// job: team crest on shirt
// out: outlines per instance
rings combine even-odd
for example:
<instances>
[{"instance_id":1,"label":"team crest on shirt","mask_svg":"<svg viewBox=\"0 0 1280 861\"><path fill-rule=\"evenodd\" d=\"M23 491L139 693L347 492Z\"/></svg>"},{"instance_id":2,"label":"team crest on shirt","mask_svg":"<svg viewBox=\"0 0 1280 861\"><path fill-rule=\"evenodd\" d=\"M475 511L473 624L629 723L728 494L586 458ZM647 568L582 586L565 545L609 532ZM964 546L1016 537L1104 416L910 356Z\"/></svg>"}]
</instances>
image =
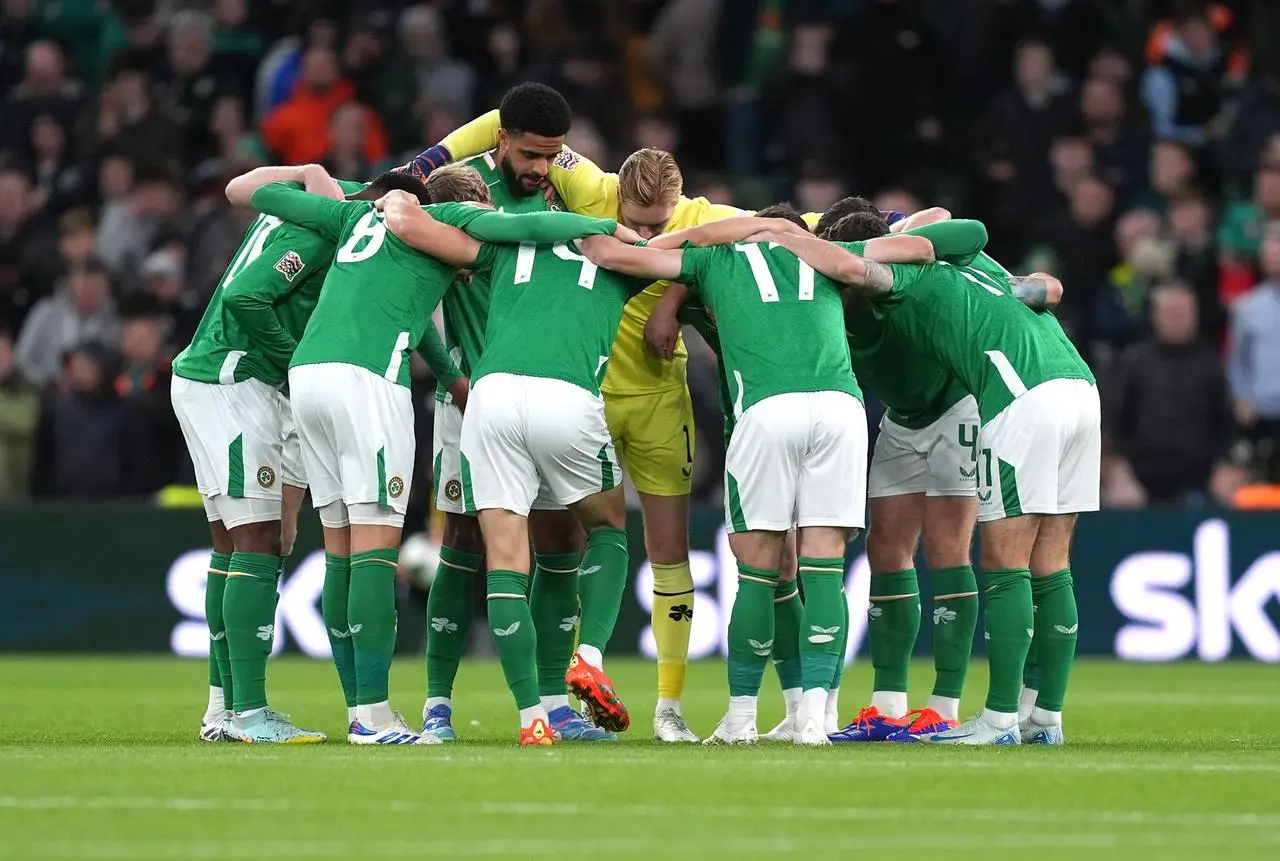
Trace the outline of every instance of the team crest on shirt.
<instances>
[{"instance_id":1,"label":"team crest on shirt","mask_svg":"<svg viewBox=\"0 0 1280 861\"><path fill-rule=\"evenodd\" d=\"M404 482L402 478L398 476L393 476L387 483L387 491L390 497L397 500L402 494L404 490Z\"/></svg>"},{"instance_id":2,"label":"team crest on shirt","mask_svg":"<svg viewBox=\"0 0 1280 861\"><path fill-rule=\"evenodd\" d=\"M274 269L283 275L288 282L292 282L302 271L306 266L300 255L293 251L287 251L275 265Z\"/></svg>"},{"instance_id":3,"label":"team crest on shirt","mask_svg":"<svg viewBox=\"0 0 1280 861\"><path fill-rule=\"evenodd\" d=\"M276 475L273 469L267 466L260 466L256 474L256 479L259 485L264 489L270 489L274 484L276 480Z\"/></svg>"},{"instance_id":4,"label":"team crest on shirt","mask_svg":"<svg viewBox=\"0 0 1280 861\"><path fill-rule=\"evenodd\" d=\"M579 161L578 155L570 149L563 149L553 162L555 166L567 171L571 171L576 168Z\"/></svg>"},{"instance_id":5,"label":"team crest on shirt","mask_svg":"<svg viewBox=\"0 0 1280 861\"><path fill-rule=\"evenodd\" d=\"M448 500L455 503L462 495L462 489L460 481L456 479L450 479L445 486L445 495Z\"/></svg>"}]
</instances>

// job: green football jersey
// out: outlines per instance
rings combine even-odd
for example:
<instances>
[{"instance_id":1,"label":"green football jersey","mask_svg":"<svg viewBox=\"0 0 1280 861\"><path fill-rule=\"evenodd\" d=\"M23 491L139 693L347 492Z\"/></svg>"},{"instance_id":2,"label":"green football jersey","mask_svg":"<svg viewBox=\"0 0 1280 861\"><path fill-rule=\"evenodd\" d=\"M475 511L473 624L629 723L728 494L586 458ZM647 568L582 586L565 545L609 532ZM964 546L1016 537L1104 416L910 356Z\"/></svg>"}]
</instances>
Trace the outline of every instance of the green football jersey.
<instances>
[{"instance_id":1,"label":"green football jersey","mask_svg":"<svg viewBox=\"0 0 1280 861\"><path fill-rule=\"evenodd\" d=\"M334 244L314 232L269 215L259 215L250 227L209 302L190 344L172 361L175 375L195 381L227 385L253 378L273 386L283 384L292 355L314 309L334 253ZM362 183L338 181L345 193L356 193L365 187Z\"/></svg>"},{"instance_id":2,"label":"green football jersey","mask_svg":"<svg viewBox=\"0 0 1280 861\"><path fill-rule=\"evenodd\" d=\"M1093 376L1075 349L1054 331L1061 329L1051 315L1038 314L1013 297L1006 272L992 268L959 267L940 262L923 266L891 265L895 281L891 292L875 300L875 314L885 326L940 362L978 399L980 419L985 424L1027 390L1052 379L1082 379L1093 382Z\"/></svg>"},{"instance_id":3,"label":"green football jersey","mask_svg":"<svg viewBox=\"0 0 1280 861\"><path fill-rule=\"evenodd\" d=\"M489 271L490 302L484 352L473 373L473 383L491 372L560 379L599 395L613 343L627 300L652 282L602 270L564 243L551 244L487 245L475 268Z\"/></svg>"},{"instance_id":4,"label":"green football jersey","mask_svg":"<svg viewBox=\"0 0 1280 861\"><path fill-rule=\"evenodd\" d=\"M727 448L736 422L733 413L733 401L724 367L724 362L719 333L714 321L704 305L695 297L690 296L681 306L676 318L683 324L692 326L701 336L716 356L718 361L717 374L717 401L723 416L723 427L724 443Z\"/></svg>"},{"instance_id":5,"label":"green football jersey","mask_svg":"<svg viewBox=\"0 0 1280 861\"><path fill-rule=\"evenodd\" d=\"M938 361L893 328L884 326L866 302L856 301L846 312L846 330L853 369L860 384L874 392L886 406L889 419L900 426L912 429L927 428L969 394L962 383ZM945 222L903 232L925 236L935 241L935 250L940 258L955 263L970 263L986 241L986 231L976 222ZM978 239L971 243L964 241L964 227L971 224L978 228ZM865 252L866 242L838 243L860 256ZM943 242L947 237L960 238L961 242Z\"/></svg>"},{"instance_id":6,"label":"green football jersey","mask_svg":"<svg viewBox=\"0 0 1280 861\"><path fill-rule=\"evenodd\" d=\"M463 375L470 375L480 360L484 347L489 309L490 295L489 272L475 272L467 288L447 292L442 303L446 347ZM489 189L496 211L517 214L547 211L560 211L564 208L557 195L550 204L541 191L532 195L521 195L513 192L496 160L496 149L461 162L479 171ZM442 380L436 391L436 400L443 403L452 401Z\"/></svg>"},{"instance_id":7,"label":"green football jersey","mask_svg":"<svg viewBox=\"0 0 1280 861\"><path fill-rule=\"evenodd\" d=\"M337 201L278 186L267 186L253 194L252 205L261 211L307 227L335 244L337 249L317 305L289 367L325 363L355 364L406 388L409 384L409 352L417 347L432 324L431 313L455 278L457 268L421 253L401 241L388 231L382 214L368 201ZM487 210L448 202L427 208L436 220L461 228Z\"/></svg>"},{"instance_id":8,"label":"green football jersey","mask_svg":"<svg viewBox=\"0 0 1280 861\"><path fill-rule=\"evenodd\" d=\"M722 363L733 398L731 414L737 419L754 404L773 395L799 392L842 391L861 399L862 395L852 371L844 327L841 287L817 273L786 249L770 244L738 244L684 250L680 280L699 297L714 317L721 341Z\"/></svg>"}]
</instances>

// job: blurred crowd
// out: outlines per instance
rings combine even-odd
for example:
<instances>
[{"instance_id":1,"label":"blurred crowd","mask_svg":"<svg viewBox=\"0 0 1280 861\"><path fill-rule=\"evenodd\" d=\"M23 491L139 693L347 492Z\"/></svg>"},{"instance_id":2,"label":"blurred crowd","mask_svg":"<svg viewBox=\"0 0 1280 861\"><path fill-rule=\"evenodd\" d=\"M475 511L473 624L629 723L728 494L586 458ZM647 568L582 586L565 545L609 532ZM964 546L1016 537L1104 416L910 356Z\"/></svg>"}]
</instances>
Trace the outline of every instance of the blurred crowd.
<instances>
[{"instance_id":1,"label":"blurred crowd","mask_svg":"<svg viewBox=\"0 0 1280 861\"><path fill-rule=\"evenodd\" d=\"M188 340L250 217L229 207L221 191L227 178L260 164L321 162L339 177L364 178L407 159L496 102L514 82L539 79L564 91L576 113L570 144L610 169L639 145L671 150L685 169L687 193L748 207L788 198L803 210L820 210L850 192L876 198L886 210L938 205L988 223L992 253L1009 268L1052 270L1068 285L1059 316L1099 376L1105 407L1104 501L1110 505L1241 503L1241 486L1280 484L1280 49L1280 3L1134 0L397 0L0 0L0 498L141 496L191 481L191 468L169 406L169 360ZM698 494L716 497L722 460L713 355L692 337L690 372L700 428ZM420 368L419 395L426 413L430 381Z\"/></svg>"}]
</instances>

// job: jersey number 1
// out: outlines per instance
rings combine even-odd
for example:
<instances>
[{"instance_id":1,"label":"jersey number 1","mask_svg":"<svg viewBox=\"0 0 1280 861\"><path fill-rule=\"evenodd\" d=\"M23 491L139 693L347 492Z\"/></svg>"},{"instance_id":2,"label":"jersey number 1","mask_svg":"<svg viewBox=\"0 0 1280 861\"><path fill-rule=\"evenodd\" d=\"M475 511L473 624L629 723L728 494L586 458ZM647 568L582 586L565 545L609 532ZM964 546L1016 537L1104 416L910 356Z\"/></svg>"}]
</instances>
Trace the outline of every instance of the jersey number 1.
<instances>
[{"instance_id":1,"label":"jersey number 1","mask_svg":"<svg viewBox=\"0 0 1280 861\"><path fill-rule=\"evenodd\" d=\"M233 279L261 255L272 231L284 224L281 219L268 215L261 215L253 226L248 239L244 244L241 252L233 261L224 280L224 286Z\"/></svg>"},{"instance_id":2,"label":"jersey number 1","mask_svg":"<svg viewBox=\"0 0 1280 861\"><path fill-rule=\"evenodd\" d=\"M780 301L776 283L765 259L763 252L758 244L735 244L734 250L745 255L760 295L761 301L767 303ZM798 299L802 301L812 300L814 295L814 270L802 260L798 260L799 267L798 280ZM772 242L770 248L777 246Z\"/></svg>"}]
</instances>

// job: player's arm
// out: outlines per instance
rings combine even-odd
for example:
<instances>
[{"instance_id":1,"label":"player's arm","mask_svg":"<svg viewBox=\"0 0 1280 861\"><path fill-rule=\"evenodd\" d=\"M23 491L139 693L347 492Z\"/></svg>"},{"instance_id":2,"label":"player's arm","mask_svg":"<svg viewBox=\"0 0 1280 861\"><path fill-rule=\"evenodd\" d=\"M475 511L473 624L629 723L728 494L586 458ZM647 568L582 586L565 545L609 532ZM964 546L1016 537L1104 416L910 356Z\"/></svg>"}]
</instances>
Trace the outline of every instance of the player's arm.
<instances>
[{"instance_id":1,"label":"player's arm","mask_svg":"<svg viewBox=\"0 0 1280 861\"><path fill-rule=\"evenodd\" d=\"M865 241L859 254L867 259L886 264L926 264L936 262L935 248L931 242L923 237L912 235L899 235L878 237ZM833 243L855 253L859 253L858 249L852 248L846 243Z\"/></svg>"},{"instance_id":2,"label":"player's arm","mask_svg":"<svg viewBox=\"0 0 1280 861\"><path fill-rule=\"evenodd\" d=\"M1043 311L1057 306L1063 295L1063 286L1060 280L1046 273L1038 272L1025 276L1010 276L1009 283L1015 298L1037 311Z\"/></svg>"},{"instance_id":3,"label":"player's arm","mask_svg":"<svg viewBox=\"0 0 1280 861\"><path fill-rule=\"evenodd\" d=\"M543 212L515 214L486 210L467 222L464 228L468 234L482 241L497 243L545 243L566 242L597 235L612 236L619 231L619 225L614 219L589 217L569 212ZM630 236L630 231L623 231L624 235Z\"/></svg>"},{"instance_id":4,"label":"player's arm","mask_svg":"<svg viewBox=\"0 0 1280 861\"><path fill-rule=\"evenodd\" d=\"M969 265L986 246L988 239L987 229L982 222L969 219L955 219L942 221L912 229L909 234L896 234L894 238L908 235L927 238L932 244L937 258L952 264L962 266Z\"/></svg>"},{"instance_id":5,"label":"player's arm","mask_svg":"<svg viewBox=\"0 0 1280 861\"><path fill-rule=\"evenodd\" d=\"M416 350L426 363L437 381L444 386L453 398L459 409L465 409L466 400L469 393L469 380L460 370L445 346L433 321L429 321Z\"/></svg>"},{"instance_id":6,"label":"player's arm","mask_svg":"<svg viewBox=\"0 0 1280 861\"><path fill-rule=\"evenodd\" d=\"M266 185L281 182L297 183L307 192L336 200L342 199L344 195L340 186L323 166L315 164L297 166L269 166L256 168L229 181L225 190L228 200L235 206L248 207L253 193Z\"/></svg>"},{"instance_id":7,"label":"player's arm","mask_svg":"<svg viewBox=\"0 0 1280 861\"><path fill-rule=\"evenodd\" d=\"M484 114L452 132L437 144L425 150L400 169L424 179L435 169L456 160L484 153L497 145L500 126L500 112L495 109Z\"/></svg>"},{"instance_id":8,"label":"player's arm","mask_svg":"<svg viewBox=\"0 0 1280 861\"><path fill-rule=\"evenodd\" d=\"M281 323L275 311L275 302L284 297L323 266L321 261L303 258L296 249L285 248L283 258L274 253L261 253L223 287L223 306L245 334L275 366L286 369L298 344ZM303 248L301 253L310 254L311 250Z\"/></svg>"},{"instance_id":9,"label":"player's arm","mask_svg":"<svg viewBox=\"0 0 1280 861\"><path fill-rule=\"evenodd\" d=\"M449 264L461 267L474 264L481 250L481 242L459 229L436 220L422 208L417 198L406 192L392 191L377 202L383 213L388 230L398 239L416 250Z\"/></svg>"},{"instance_id":10,"label":"player's arm","mask_svg":"<svg viewBox=\"0 0 1280 861\"><path fill-rule=\"evenodd\" d=\"M364 204L332 199L309 193L292 186L288 183L274 183L260 188L252 193L249 202L253 209L309 229L333 243L338 242L343 221L350 208Z\"/></svg>"},{"instance_id":11,"label":"player's arm","mask_svg":"<svg viewBox=\"0 0 1280 861\"><path fill-rule=\"evenodd\" d=\"M785 219L748 216L735 216L705 223L679 231L661 235L650 242L648 247L663 249L682 248L686 243L699 247L755 241L760 237L789 232L794 233L805 233L800 227Z\"/></svg>"},{"instance_id":12,"label":"player's arm","mask_svg":"<svg viewBox=\"0 0 1280 861\"><path fill-rule=\"evenodd\" d=\"M658 249L644 246L628 245L609 236L589 236L577 243L579 250L593 263L600 267L631 276L653 280L674 280L680 277L684 251L677 249Z\"/></svg>"},{"instance_id":13,"label":"player's arm","mask_svg":"<svg viewBox=\"0 0 1280 861\"><path fill-rule=\"evenodd\" d=\"M618 210L618 174L606 172L588 158L566 147L553 161L547 178L563 200L567 209L575 213L605 217L617 216Z\"/></svg>"},{"instance_id":14,"label":"player's arm","mask_svg":"<svg viewBox=\"0 0 1280 861\"><path fill-rule=\"evenodd\" d=\"M671 359L678 341L682 322L680 312L690 294L687 287L679 283L671 283L652 309L645 325L644 338L649 350L660 358Z\"/></svg>"},{"instance_id":15,"label":"player's arm","mask_svg":"<svg viewBox=\"0 0 1280 861\"><path fill-rule=\"evenodd\" d=\"M779 242L816 271L834 280L854 288L860 293L873 297L884 295L892 291L894 280L893 272L889 265L859 256L842 247L808 234L801 235L787 234L781 237Z\"/></svg>"},{"instance_id":16,"label":"player's arm","mask_svg":"<svg viewBox=\"0 0 1280 861\"><path fill-rule=\"evenodd\" d=\"M913 214L899 219L890 224L890 233L896 233L949 220L952 216L949 210L941 207L931 207Z\"/></svg>"}]
</instances>

